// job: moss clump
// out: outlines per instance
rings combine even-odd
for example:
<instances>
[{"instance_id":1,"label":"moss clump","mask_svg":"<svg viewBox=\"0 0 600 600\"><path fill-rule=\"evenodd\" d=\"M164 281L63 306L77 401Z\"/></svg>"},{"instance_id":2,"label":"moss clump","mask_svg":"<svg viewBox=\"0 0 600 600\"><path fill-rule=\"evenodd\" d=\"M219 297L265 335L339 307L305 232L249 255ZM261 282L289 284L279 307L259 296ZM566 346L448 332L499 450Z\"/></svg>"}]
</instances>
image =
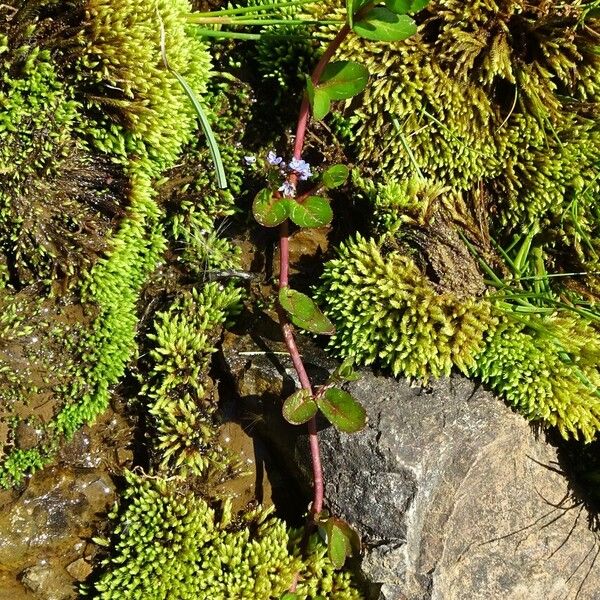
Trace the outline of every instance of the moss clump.
<instances>
[{"instance_id":1,"label":"moss clump","mask_svg":"<svg viewBox=\"0 0 600 600\"><path fill-rule=\"evenodd\" d=\"M357 157L368 173L381 174L400 180L414 175L416 166L427 177L458 189L466 189L486 175L497 172L501 164L494 137L494 131L501 122L489 94L483 89L471 81L459 81L440 64L438 55L423 28L419 34L403 42L389 43L371 42L351 35L341 48L339 59L351 59L366 65L372 78L358 105L353 105L352 121ZM332 9L338 14L343 13L342 4L336 0L319 5L316 16L330 18ZM333 33L333 27L324 29L323 34L329 38Z\"/></svg>"},{"instance_id":2,"label":"moss clump","mask_svg":"<svg viewBox=\"0 0 600 600\"><path fill-rule=\"evenodd\" d=\"M151 366L140 396L149 404L149 412L153 418L155 432L152 437L158 464L161 469L171 469L180 474L204 475L209 468L226 467L228 460L226 452L216 444L217 427L215 416L217 402L209 375L210 361L223 326L229 317L240 311L240 291L233 288L223 288L220 284L211 283L200 289L194 289L181 295L163 312L156 315L154 332L147 337L154 343L150 355Z\"/></svg>"},{"instance_id":3,"label":"moss clump","mask_svg":"<svg viewBox=\"0 0 600 600\"><path fill-rule=\"evenodd\" d=\"M537 227L544 230L563 251L565 247L571 255L571 262L581 260L585 262L599 253L598 235L600 231L600 219L595 208L600 192L600 129L595 121L572 114L564 116L551 132L531 116L516 115L512 118L509 130L509 143L504 161L505 169L502 175L491 182L490 187L496 197L501 199L503 208L497 228L503 232L524 231Z\"/></svg>"},{"instance_id":4,"label":"moss clump","mask_svg":"<svg viewBox=\"0 0 600 600\"><path fill-rule=\"evenodd\" d=\"M272 88L275 92L274 102L278 105L285 101L289 96L290 90L297 92L304 87L306 74L311 72L319 54L319 48L305 27L300 27L293 25L280 25L265 28L261 37L254 46L252 50L257 67L257 73L268 88ZM297 19L301 17L301 8L296 6L282 8L278 12L278 18L287 19ZM249 6L267 6L273 3L268 0L247 0L241 4Z\"/></svg>"},{"instance_id":5,"label":"moss clump","mask_svg":"<svg viewBox=\"0 0 600 600\"><path fill-rule=\"evenodd\" d=\"M50 328L63 338L66 352L57 353L58 343L45 344L33 363L36 373L21 373L20 381L1 379L2 418L7 410L13 410L14 428L28 414L42 392L48 399L40 447L23 449L7 443L0 468L0 479L5 486L21 479L27 472L20 467L37 466L52 453L61 439L92 419L107 407L112 388L119 380L136 348L137 305L143 285L158 263L166 246L161 208L157 202L157 178L174 164L183 146L192 139L197 129L193 108L177 80L162 61L161 20L165 30L165 50L172 66L201 94L210 75L210 60L204 45L187 35L185 14L191 9L185 0L150 5L134 0L63 3L44 0L20 3L18 12L3 11L0 38L0 60L4 68L0 88L0 262L5 296L15 302L25 321L33 324L36 339L45 339L38 307L22 299L32 294L41 295L44 308L57 318L50 297L71 314L67 323ZM7 401L17 397L18 410Z\"/></svg>"},{"instance_id":6,"label":"moss clump","mask_svg":"<svg viewBox=\"0 0 600 600\"><path fill-rule=\"evenodd\" d=\"M504 318L489 337L484 350L477 360L472 370L529 420L543 422L548 425L556 426L564 438L581 436L586 441L593 440L600 428L600 373L597 368L600 363L600 336L589 324L569 316L548 318L532 317L515 322L514 319Z\"/></svg>"},{"instance_id":7,"label":"moss clump","mask_svg":"<svg viewBox=\"0 0 600 600\"><path fill-rule=\"evenodd\" d=\"M83 424L92 420L107 407L109 399L109 389L123 374L125 366L136 346L135 337L137 322L136 305L141 288L148 275L155 267L164 249L164 241L158 220L158 209L152 199L153 193L150 180L145 174L137 174L131 178L132 188L129 211L113 241L114 249L108 257L100 260L85 278L82 290L82 300L100 306L100 313L91 330L81 343L81 359L89 368L79 376L69 392L74 401L61 411L56 420L56 430L69 436Z\"/></svg>"},{"instance_id":8,"label":"moss clump","mask_svg":"<svg viewBox=\"0 0 600 600\"><path fill-rule=\"evenodd\" d=\"M160 188L166 208L165 230L177 252L179 263L195 278L204 279L215 272L239 269L239 249L225 237L230 217L236 213L235 199L242 193L243 163L244 149L239 143L240 135L250 117L251 98L246 87L227 82L219 84L211 80L206 96L209 111L214 117L213 131L218 140L229 186L227 190L216 189L209 151L204 143L188 146L177 165L168 171ZM176 186L171 185L171 181L177 182Z\"/></svg>"},{"instance_id":9,"label":"moss clump","mask_svg":"<svg viewBox=\"0 0 600 600\"><path fill-rule=\"evenodd\" d=\"M227 501L218 512L184 487L178 478L146 477L129 473L127 477L128 486L123 495L120 508L110 515L116 522L111 545L113 549L112 556L103 562L108 571L87 592L102 600L137 598L152 600L209 598L213 600L227 600L231 598L253 600L279 599L290 587L297 572L300 579L298 594L302 600L315 600L321 596L341 600L359 600L362 596L353 588L349 575L335 571L324 555L323 545L314 538L310 541L308 558L300 559L298 545L300 536L298 532L288 533L282 521L270 515L270 510L256 509L236 518L232 518Z\"/></svg>"},{"instance_id":10,"label":"moss clump","mask_svg":"<svg viewBox=\"0 0 600 600\"><path fill-rule=\"evenodd\" d=\"M553 243L548 252L562 258L568 253L571 264L581 262L594 271L597 260L598 215L594 208L600 189L597 115L600 98L600 56L596 50L600 19L587 11L586 3L570 2L561 4L537 1L461 2L457 0L434 0L417 17L419 28L417 35L405 41L391 44L372 43L353 36L343 45L340 57L365 63L372 75L370 84L358 103L352 103L352 121L359 160L377 178L404 180L420 172L431 181L447 187L454 193L482 188L497 216L494 221L501 238L539 225ZM343 11L341 2L332 0L315 8L317 16ZM331 28L322 28L322 34L329 39L333 32Z\"/></svg>"},{"instance_id":11,"label":"moss clump","mask_svg":"<svg viewBox=\"0 0 600 600\"><path fill-rule=\"evenodd\" d=\"M484 347L484 333L496 323L488 303L471 299L460 298L451 293L437 293L430 282L421 273L411 258L395 251L384 254L375 241L359 237L354 241L342 245L337 258L327 263L317 296L326 306L326 313L337 327L330 346L343 356L353 356L363 364L377 363L390 368L393 373L424 379L449 374L454 365L465 373L474 365L476 357Z\"/></svg>"},{"instance_id":12,"label":"moss clump","mask_svg":"<svg viewBox=\"0 0 600 600\"><path fill-rule=\"evenodd\" d=\"M160 0L154 3L138 0L87 0L85 28L81 34L82 54L77 66L78 84L88 90L86 97L89 105L97 110L95 124L84 126L99 150L126 159L132 155L149 159L144 166L155 175L174 164L183 145L190 141L196 128L196 117L188 97L175 77L166 67L163 61L161 43L161 23L165 30L164 48L170 67L183 76L198 95L204 92L210 68L210 61L204 45L187 34L185 17L191 9L187 0Z\"/></svg>"},{"instance_id":13,"label":"moss clump","mask_svg":"<svg viewBox=\"0 0 600 600\"><path fill-rule=\"evenodd\" d=\"M412 177L400 181L390 180L383 183L378 183L358 177L354 181L361 190L373 213L371 226L373 230L382 236L396 236L400 237L413 227L425 227L429 224L436 205L443 201L449 190L436 183L420 177Z\"/></svg>"},{"instance_id":14,"label":"moss clump","mask_svg":"<svg viewBox=\"0 0 600 600\"><path fill-rule=\"evenodd\" d=\"M447 373L451 365L482 378L528 418L557 427L563 435L592 439L598 431L597 401L598 397L597 358L590 359L590 348L598 347L599 333L586 319L598 297L597 278L548 278L548 273L597 270L599 252L600 142L597 116L600 99L600 56L597 51L600 20L587 3L501 0L491 2L434 0L417 16L418 34L405 42L382 44L351 37L342 47L340 57L365 63L373 77L363 96L338 108L354 134L357 154L372 179L358 182L374 213L373 230L382 240L358 258L359 241L343 248L339 259L326 266L321 296L338 328L332 344L343 355L355 352L362 361L379 361L397 373L418 377ZM449 305L465 307L476 318L483 309L485 330L475 328L466 362L447 358L444 320L429 315L451 289L457 294ZM333 0L314 9L317 16L343 10L343 3ZM412 321L398 318L398 296L402 299L401 309L410 315L411 302L423 307ZM483 271L499 290L494 297L478 301L485 291ZM421 286L408 275L415 262L424 265ZM387 287L403 290L405 280L412 291L392 296ZM520 239L536 240L518 254ZM523 318L524 304L530 312L547 315ZM377 264L372 255L383 257L387 270ZM322 27L323 38L331 38L332 28ZM577 305L572 313L556 307ZM459 286L461 277L474 285ZM480 269L467 247L477 254ZM522 288L519 278L531 280Z\"/></svg>"},{"instance_id":15,"label":"moss clump","mask_svg":"<svg viewBox=\"0 0 600 600\"><path fill-rule=\"evenodd\" d=\"M7 47L0 57L4 72L0 88L0 250L9 266L7 280L14 285L24 285L42 281L48 284L57 277L73 277L78 269L89 267L99 252L107 248L103 238L110 233L110 218L115 214L110 178L120 181L118 170L108 168L104 160L94 167L82 142L77 139L75 131L78 126L81 106L74 98L73 90L60 79L57 66L49 51L27 45Z\"/></svg>"}]
</instances>

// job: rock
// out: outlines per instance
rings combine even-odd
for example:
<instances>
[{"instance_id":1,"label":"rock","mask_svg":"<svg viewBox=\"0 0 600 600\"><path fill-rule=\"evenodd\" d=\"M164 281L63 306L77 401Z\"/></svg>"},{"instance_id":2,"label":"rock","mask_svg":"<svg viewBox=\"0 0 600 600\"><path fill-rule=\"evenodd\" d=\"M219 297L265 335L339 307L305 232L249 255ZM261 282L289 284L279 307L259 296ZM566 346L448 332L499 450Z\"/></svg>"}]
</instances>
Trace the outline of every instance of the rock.
<instances>
[{"instance_id":1,"label":"rock","mask_svg":"<svg viewBox=\"0 0 600 600\"><path fill-rule=\"evenodd\" d=\"M528 423L491 394L464 378L458 376L434 382L426 389L366 371L348 389L364 405L370 418L367 428L358 434L346 435L323 423L320 434L328 508L358 529L366 547L361 559L361 572L370 585L370 598L381 600L529 600L573 598L592 600L600 599L600 561L595 561L600 544L597 534L589 529L586 508L569 497L569 485L558 466L556 449L541 437L536 437ZM244 405L262 405L266 412L260 432L289 469L308 486L311 478L307 442L301 428L289 428L280 417L282 374L287 377L284 394L291 392L291 365L277 345L255 332L226 340L224 358ZM328 362L319 351L304 344L302 351L310 368L321 380Z\"/></svg>"},{"instance_id":2,"label":"rock","mask_svg":"<svg viewBox=\"0 0 600 600\"><path fill-rule=\"evenodd\" d=\"M35 594L34 598L41 600L72 600L77 597L76 591L72 587L70 578L65 573L63 578L59 578L52 567L45 560L39 564L25 570L21 576L21 581L23 586Z\"/></svg>"},{"instance_id":3,"label":"rock","mask_svg":"<svg viewBox=\"0 0 600 600\"><path fill-rule=\"evenodd\" d=\"M80 582L85 580L92 572L92 566L83 557L74 561L67 566L66 570L73 579Z\"/></svg>"},{"instance_id":4,"label":"rock","mask_svg":"<svg viewBox=\"0 0 600 600\"><path fill-rule=\"evenodd\" d=\"M131 456L131 427L121 414L108 410L93 426L86 426L76 432L71 441L63 446L52 463L29 478L20 489L0 491L0 600L64 600L78 598L76 582L85 580L91 571L90 563L94 558L96 547L88 541L103 528L109 511L116 498L116 490L113 476L131 463L122 461Z\"/></svg>"}]
</instances>

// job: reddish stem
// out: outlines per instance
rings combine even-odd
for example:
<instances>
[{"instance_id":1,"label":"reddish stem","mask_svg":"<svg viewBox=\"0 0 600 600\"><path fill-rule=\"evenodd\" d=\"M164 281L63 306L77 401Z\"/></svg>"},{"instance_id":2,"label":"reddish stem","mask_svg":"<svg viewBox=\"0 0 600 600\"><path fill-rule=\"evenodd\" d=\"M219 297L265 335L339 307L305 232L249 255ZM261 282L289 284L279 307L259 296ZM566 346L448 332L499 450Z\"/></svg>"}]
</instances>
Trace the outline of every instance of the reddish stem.
<instances>
[{"instance_id":1,"label":"reddish stem","mask_svg":"<svg viewBox=\"0 0 600 600\"><path fill-rule=\"evenodd\" d=\"M323 510L324 494L323 474L318 437L316 419L312 418L308 423L309 442L312 462L314 494L311 510L312 516L317 515ZM290 356L302 388L313 394L312 386L296 344L292 327L284 311L280 307L278 311L283 335ZM308 125L310 117L310 106L307 94L305 93L302 102L297 126L293 157L297 160L301 159ZM280 227L280 267L279 290L289 286L289 228L287 220ZM343 41L350 31L349 25L345 24L327 48L315 68L311 76L312 82L317 85L327 65ZM293 184L297 184L297 176L293 174L288 178Z\"/></svg>"},{"instance_id":2,"label":"reddish stem","mask_svg":"<svg viewBox=\"0 0 600 600\"><path fill-rule=\"evenodd\" d=\"M315 68L311 77L313 84L317 85L327 65L339 47L351 30L348 24L345 24L327 48ZM310 115L310 106L307 94L305 92L302 102L297 127L293 158L300 160L301 157Z\"/></svg>"}]
</instances>

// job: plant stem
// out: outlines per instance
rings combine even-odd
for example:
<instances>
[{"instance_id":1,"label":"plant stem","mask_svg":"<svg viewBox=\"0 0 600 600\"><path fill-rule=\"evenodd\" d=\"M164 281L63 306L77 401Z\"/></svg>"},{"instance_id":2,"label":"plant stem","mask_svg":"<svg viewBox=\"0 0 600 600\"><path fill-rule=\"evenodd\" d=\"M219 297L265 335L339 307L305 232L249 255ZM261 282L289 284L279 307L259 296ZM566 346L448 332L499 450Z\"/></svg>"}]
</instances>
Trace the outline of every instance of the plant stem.
<instances>
[{"instance_id":1,"label":"plant stem","mask_svg":"<svg viewBox=\"0 0 600 600\"><path fill-rule=\"evenodd\" d=\"M194 23L196 18L207 17L218 15L236 15L261 12L269 12L275 9L312 4L316 0L292 0L284 2L276 2L270 5L258 6L242 7L206 12L198 12L192 13L187 20Z\"/></svg>"},{"instance_id":2,"label":"plant stem","mask_svg":"<svg viewBox=\"0 0 600 600\"><path fill-rule=\"evenodd\" d=\"M311 77L313 84L317 85L327 65L341 44L350 32L350 26L346 23L329 45L315 68ZM307 94L305 92L302 102L297 127L293 158L300 159L302 154L310 113L310 106Z\"/></svg>"},{"instance_id":3,"label":"plant stem","mask_svg":"<svg viewBox=\"0 0 600 600\"><path fill-rule=\"evenodd\" d=\"M314 417L308 422L308 429L313 475L313 502L311 508L311 513L313 517L322 512L324 500L324 489L323 474L316 421ZM312 386L296 344L292 326L281 306L278 310L283 337L302 388L313 394ZM279 248L280 252L280 267L279 290L289 286L289 225L287 221L280 226ZM350 32L349 24L345 24L329 45L313 71L311 78L314 84L318 83L326 67L343 41ZM308 98L305 92L301 105L297 126L293 157L297 160L301 159L310 115L310 107ZM290 181L296 185L298 178L294 175L290 175Z\"/></svg>"},{"instance_id":4,"label":"plant stem","mask_svg":"<svg viewBox=\"0 0 600 600\"><path fill-rule=\"evenodd\" d=\"M199 17L194 19L193 23L197 25L217 25L254 26L277 25L301 25L324 24L333 24L343 22L340 20L329 20L319 21L300 19L254 19L217 16L211 17Z\"/></svg>"}]
</instances>

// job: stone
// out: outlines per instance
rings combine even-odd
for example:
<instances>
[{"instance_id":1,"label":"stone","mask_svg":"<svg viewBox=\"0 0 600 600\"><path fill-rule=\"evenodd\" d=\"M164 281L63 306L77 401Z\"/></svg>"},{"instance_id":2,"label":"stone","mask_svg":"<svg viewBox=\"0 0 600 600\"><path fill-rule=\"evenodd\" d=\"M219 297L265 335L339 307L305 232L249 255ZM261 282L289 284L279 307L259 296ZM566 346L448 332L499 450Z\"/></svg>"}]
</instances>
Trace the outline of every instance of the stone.
<instances>
[{"instance_id":1,"label":"stone","mask_svg":"<svg viewBox=\"0 0 600 600\"><path fill-rule=\"evenodd\" d=\"M98 548L88 541L107 527L107 514L117 498L114 477L119 475L130 462L120 463L117 457L127 452L132 439L131 427L124 416L109 410L94 425L82 427L61 449L53 462L27 479L18 489L0 491L0 600L65 600L78 597L77 582L84 580L90 573Z\"/></svg>"},{"instance_id":2,"label":"stone","mask_svg":"<svg viewBox=\"0 0 600 600\"><path fill-rule=\"evenodd\" d=\"M600 538L588 527L589 515L585 506L569 495L569 482L560 471L556 448L534 432L527 422L479 385L460 376L433 381L427 389L364 370L360 379L347 388L364 406L370 419L366 428L357 434L344 434L321 421L320 436L328 509L357 528L365 544L359 565L373 600L529 600L575 598L579 600L600 600ZM280 417L282 376L285 395L294 389L290 360L279 352L280 346L255 332L225 341L224 357L243 405L262 406L266 413L259 430L269 445L308 490L310 486L309 452L304 428L291 428ZM304 340L301 350L311 371L323 381L323 369L332 368L331 361Z\"/></svg>"},{"instance_id":3,"label":"stone","mask_svg":"<svg viewBox=\"0 0 600 600\"><path fill-rule=\"evenodd\" d=\"M34 598L41 600L73 600L78 597L76 590L72 587L70 579L65 572L63 577L57 577L57 574L52 566L44 561L25 570L20 577L23 586L35 594Z\"/></svg>"},{"instance_id":4,"label":"stone","mask_svg":"<svg viewBox=\"0 0 600 600\"><path fill-rule=\"evenodd\" d=\"M66 570L73 579L80 582L83 581L92 573L93 569L90 563L83 558L79 558L71 563L66 567Z\"/></svg>"}]
</instances>

